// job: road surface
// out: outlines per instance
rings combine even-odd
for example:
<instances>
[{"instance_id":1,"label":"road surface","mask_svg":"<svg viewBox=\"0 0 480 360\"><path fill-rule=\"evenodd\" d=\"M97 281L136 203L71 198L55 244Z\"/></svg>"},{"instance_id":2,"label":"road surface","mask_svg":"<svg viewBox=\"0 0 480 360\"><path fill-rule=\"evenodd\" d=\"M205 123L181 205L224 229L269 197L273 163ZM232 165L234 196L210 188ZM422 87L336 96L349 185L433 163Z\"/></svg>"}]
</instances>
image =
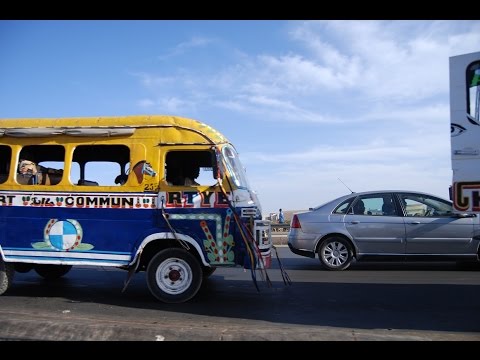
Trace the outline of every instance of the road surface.
<instances>
[{"instance_id":1,"label":"road surface","mask_svg":"<svg viewBox=\"0 0 480 360\"><path fill-rule=\"evenodd\" d=\"M142 340L153 341L236 340L315 341L332 340L336 341L377 340L421 341L480 340L480 270L467 268L460 269L453 264L353 264L348 271L336 272L322 270L317 259L304 258L293 254L286 247L278 247L280 258L291 280L291 285L284 285L276 258L268 274L273 286L269 287L257 271L259 291L255 288L249 272L239 268L218 269L206 282L196 298L185 304L162 304L149 293L144 273L135 274L125 293L121 292L127 273L118 269L75 267L62 279L52 282L43 281L34 271L24 274L16 273L13 287L0 298L0 340Z\"/></svg>"}]
</instances>

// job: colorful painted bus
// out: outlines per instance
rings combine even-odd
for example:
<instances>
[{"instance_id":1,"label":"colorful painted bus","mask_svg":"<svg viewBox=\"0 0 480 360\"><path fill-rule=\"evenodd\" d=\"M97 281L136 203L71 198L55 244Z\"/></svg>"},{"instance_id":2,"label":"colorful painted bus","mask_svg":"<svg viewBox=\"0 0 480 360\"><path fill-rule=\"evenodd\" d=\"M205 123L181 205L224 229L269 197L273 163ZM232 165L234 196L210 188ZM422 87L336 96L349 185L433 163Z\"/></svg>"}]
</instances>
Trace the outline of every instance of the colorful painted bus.
<instances>
[{"instance_id":1,"label":"colorful painted bus","mask_svg":"<svg viewBox=\"0 0 480 360\"><path fill-rule=\"evenodd\" d=\"M263 220L258 196L251 188L235 147L221 134L210 126L195 120L171 116L127 116L121 117L38 119L0 119L0 295L6 292L12 283L15 272L34 271L46 279L55 279L65 275L74 266L109 266L127 270L124 289L135 272L145 271L148 289L160 302L177 303L188 301L196 295L205 279L218 267L240 266L251 271L254 281L259 270L263 275L270 266L272 245L269 221Z\"/></svg>"}]
</instances>

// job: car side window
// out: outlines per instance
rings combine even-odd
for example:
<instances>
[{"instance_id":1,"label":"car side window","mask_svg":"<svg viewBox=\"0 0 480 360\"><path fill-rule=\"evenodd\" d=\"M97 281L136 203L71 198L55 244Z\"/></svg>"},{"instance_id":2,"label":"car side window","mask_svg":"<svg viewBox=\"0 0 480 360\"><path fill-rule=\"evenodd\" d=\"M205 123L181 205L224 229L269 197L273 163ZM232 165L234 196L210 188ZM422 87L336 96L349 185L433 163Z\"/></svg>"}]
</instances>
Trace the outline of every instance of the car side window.
<instances>
[{"instance_id":1,"label":"car side window","mask_svg":"<svg viewBox=\"0 0 480 360\"><path fill-rule=\"evenodd\" d=\"M352 200L353 199L347 199L336 208L333 212L333 214L339 214L341 215L346 214Z\"/></svg>"},{"instance_id":2,"label":"car side window","mask_svg":"<svg viewBox=\"0 0 480 360\"><path fill-rule=\"evenodd\" d=\"M450 216L453 212L452 205L448 203L435 198L423 195L409 194L403 194L400 198L406 214L406 216L415 217L435 217Z\"/></svg>"},{"instance_id":3,"label":"car side window","mask_svg":"<svg viewBox=\"0 0 480 360\"><path fill-rule=\"evenodd\" d=\"M395 202L391 193L386 193L388 194L382 194L381 199L381 209L380 207L383 216L398 216L398 211Z\"/></svg>"},{"instance_id":4,"label":"car side window","mask_svg":"<svg viewBox=\"0 0 480 360\"><path fill-rule=\"evenodd\" d=\"M364 196L358 199L353 205L352 210L353 214L358 215L381 216L397 216L398 214L396 207L391 194L389 192L384 194L376 194L369 196Z\"/></svg>"}]
</instances>

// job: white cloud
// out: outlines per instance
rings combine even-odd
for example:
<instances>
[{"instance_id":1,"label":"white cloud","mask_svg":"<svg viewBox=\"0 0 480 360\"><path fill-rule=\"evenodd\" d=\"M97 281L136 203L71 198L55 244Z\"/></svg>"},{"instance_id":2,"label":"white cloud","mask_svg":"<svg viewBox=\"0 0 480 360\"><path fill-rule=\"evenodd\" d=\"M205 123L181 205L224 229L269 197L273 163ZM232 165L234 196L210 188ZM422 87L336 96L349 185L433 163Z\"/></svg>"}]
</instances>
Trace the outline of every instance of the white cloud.
<instances>
[{"instance_id":1,"label":"white cloud","mask_svg":"<svg viewBox=\"0 0 480 360\"><path fill-rule=\"evenodd\" d=\"M267 205L263 210L265 214L275 210L279 207L286 209L306 209L320 204L350 192L338 179L342 180L348 187L355 191L399 189L424 191L441 197L448 198L448 185L451 180L451 171L449 161L445 159L441 161L431 170L431 164L425 161L412 163L397 161L396 157L392 157L390 162L384 162L380 163L363 161L359 162L331 161L324 166L320 161L317 166L308 165L289 171L281 167L271 167L268 176L262 176L261 171L250 171L251 181L258 193L262 203ZM428 167L428 171L424 170Z\"/></svg>"},{"instance_id":2,"label":"white cloud","mask_svg":"<svg viewBox=\"0 0 480 360\"><path fill-rule=\"evenodd\" d=\"M391 114L384 110L385 116L390 117L397 109L394 105L409 106L412 110L423 101L436 99L437 106L443 107L448 105L448 57L457 52L474 51L480 48L480 25L471 21L310 21L306 22L292 22L291 39L304 47L306 52L294 53L286 47L284 54L274 55L267 53L249 56L238 51L237 63L231 64L227 63L210 74L199 74L190 69L177 69L176 75L170 72L167 76L139 74L144 85L159 96L173 96L164 89L170 85L181 92L181 99L200 108L206 104L257 116L263 120L330 123L364 121L376 116L369 113L382 105L390 108ZM187 49L214 44L214 39L197 37L176 46L174 53L179 55ZM354 117L341 115L346 106L356 108Z\"/></svg>"},{"instance_id":3,"label":"white cloud","mask_svg":"<svg viewBox=\"0 0 480 360\"><path fill-rule=\"evenodd\" d=\"M187 41L178 44L164 54L158 56L158 60L166 60L172 57L182 55L192 49L200 48L205 47L215 41L215 39L198 36L196 36Z\"/></svg>"},{"instance_id":4,"label":"white cloud","mask_svg":"<svg viewBox=\"0 0 480 360\"><path fill-rule=\"evenodd\" d=\"M296 152L284 152L266 153L244 152L241 157L250 164L280 164L289 171L295 171L307 165L323 166L333 163L340 163L348 165L353 165L357 163L388 163L395 159L402 159L397 161L408 163L420 163L427 160L431 163L440 157L444 158L450 145L449 140L449 134L446 130L443 143L437 134L426 133L412 134L401 139L397 134L386 134L376 133L369 142L359 139L350 146L339 141L338 145L320 145L312 146L307 150Z\"/></svg>"},{"instance_id":5,"label":"white cloud","mask_svg":"<svg viewBox=\"0 0 480 360\"><path fill-rule=\"evenodd\" d=\"M138 101L138 105L139 107L147 109L152 107L156 104L155 103L153 100L149 99L142 99Z\"/></svg>"},{"instance_id":6,"label":"white cloud","mask_svg":"<svg viewBox=\"0 0 480 360\"><path fill-rule=\"evenodd\" d=\"M231 100L228 100L224 101L218 101L214 102L215 105L222 108L233 111L240 112L246 112L248 107L246 104L241 101Z\"/></svg>"},{"instance_id":7,"label":"white cloud","mask_svg":"<svg viewBox=\"0 0 480 360\"><path fill-rule=\"evenodd\" d=\"M132 73L132 76L136 77L140 79L140 83L146 88L151 90L155 90L163 88L172 84L179 80L176 77L158 76L143 72L141 73Z\"/></svg>"},{"instance_id":8,"label":"white cloud","mask_svg":"<svg viewBox=\"0 0 480 360\"><path fill-rule=\"evenodd\" d=\"M184 68L158 76L142 74L141 81L152 94L156 106L184 113L186 109L229 111L241 118L264 122L273 131L288 131L288 144L282 144L271 151L272 141L254 148L267 150L244 152L256 140L257 132L232 124L247 148L240 148L242 160L249 170L248 174L263 203L270 205L263 212L276 211L280 208L297 209L317 205L347 191L340 178L355 191L395 188L425 191L446 197L451 179L450 158L448 63L450 56L477 51L480 47L480 22L471 21L294 21L289 24L290 31L281 48L263 48L263 53L247 53L230 49L228 61L200 73ZM219 56L214 42L209 42L216 61ZM274 129L270 123L282 124L286 125L280 130ZM177 49L190 49L186 43ZM231 53L241 54L232 60ZM250 136L239 135L243 131ZM144 101L150 107L152 102Z\"/></svg>"},{"instance_id":9,"label":"white cloud","mask_svg":"<svg viewBox=\"0 0 480 360\"><path fill-rule=\"evenodd\" d=\"M388 99L400 102L424 99L448 91L448 77L444 75L448 72L448 57L460 53L477 51L480 47L480 26L478 22L450 21L325 21L320 22L305 22L291 31L292 38L302 43L311 50L319 64L323 64L339 72L350 72L356 81L350 83L345 81L338 83L345 86L357 88L367 96L377 99ZM350 65L354 68L354 72L349 70Z\"/></svg>"},{"instance_id":10,"label":"white cloud","mask_svg":"<svg viewBox=\"0 0 480 360\"><path fill-rule=\"evenodd\" d=\"M395 121L422 127L426 125L438 124L449 120L449 103L434 103L414 106L402 106L388 107L388 104L380 104L371 110L370 113L358 118L361 122L370 121Z\"/></svg>"},{"instance_id":11,"label":"white cloud","mask_svg":"<svg viewBox=\"0 0 480 360\"><path fill-rule=\"evenodd\" d=\"M347 67L343 68L343 72L339 72L335 67L322 66L314 61L298 55L286 55L281 57L265 56L260 56L258 60L260 64L258 68L260 69L257 74L257 78L264 79L275 79L275 85L281 89L283 94L293 91L298 94L307 93L311 93L325 87L329 89L341 89L345 84L352 85L354 82L355 74L354 63Z\"/></svg>"},{"instance_id":12,"label":"white cloud","mask_svg":"<svg viewBox=\"0 0 480 360\"><path fill-rule=\"evenodd\" d=\"M184 114L188 111L192 111L195 107L195 104L184 100L177 97L162 97L157 99L142 99L137 102L138 106L143 110L157 112L162 114L166 114L168 113L173 115Z\"/></svg>"}]
</instances>

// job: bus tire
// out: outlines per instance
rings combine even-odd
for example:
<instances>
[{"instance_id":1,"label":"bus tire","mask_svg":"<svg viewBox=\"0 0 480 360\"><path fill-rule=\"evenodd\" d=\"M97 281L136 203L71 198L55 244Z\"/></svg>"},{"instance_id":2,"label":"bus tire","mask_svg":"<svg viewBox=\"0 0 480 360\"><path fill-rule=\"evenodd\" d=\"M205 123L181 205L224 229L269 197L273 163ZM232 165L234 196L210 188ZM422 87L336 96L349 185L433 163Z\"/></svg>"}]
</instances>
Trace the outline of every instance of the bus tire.
<instances>
[{"instance_id":1,"label":"bus tire","mask_svg":"<svg viewBox=\"0 0 480 360\"><path fill-rule=\"evenodd\" d=\"M42 264L39 264L35 265L34 269L37 273L39 275L47 280L55 280L60 278L66 274L71 270L72 266L73 265L62 265Z\"/></svg>"},{"instance_id":2,"label":"bus tire","mask_svg":"<svg viewBox=\"0 0 480 360\"><path fill-rule=\"evenodd\" d=\"M8 290L11 285L13 281L14 273L14 266L9 263L5 263L0 257L0 295L2 295Z\"/></svg>"},{"instance_id":3,"label":"bus tire","mask_svg":"<svg viewBox=\"0 0 480 360\"><path fill-rule=\"evenodd\" d=\"M147 285L152 294L159 300L166 303L180 303L188 301L196 295L202 285L203 275L202 267L196 257L184 249L180 248L169 248L161 251L154 256L147 267Z\"/></svg>"},{"instance_id":4,"label":"bus tire","mask_svg":"<svg viewBox=\"0 0 480 360\"><path fill-rule=\"evenodd\" d=\"M14 268L15 272L20 273L27 273L33 269L33 265L32 264L24 263L14 263Z\"/></svg>"}]
</instances>

